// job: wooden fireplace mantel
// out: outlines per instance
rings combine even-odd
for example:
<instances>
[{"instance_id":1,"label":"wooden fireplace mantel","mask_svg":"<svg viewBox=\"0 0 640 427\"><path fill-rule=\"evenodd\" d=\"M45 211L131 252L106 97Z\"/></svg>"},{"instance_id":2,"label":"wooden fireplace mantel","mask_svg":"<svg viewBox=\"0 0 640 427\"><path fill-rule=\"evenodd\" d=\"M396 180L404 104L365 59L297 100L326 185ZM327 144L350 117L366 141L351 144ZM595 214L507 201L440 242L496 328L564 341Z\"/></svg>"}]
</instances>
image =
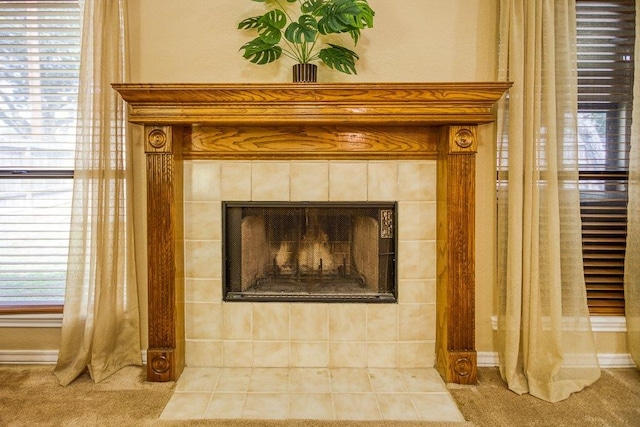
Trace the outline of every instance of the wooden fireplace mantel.
<instances>
[{"instance_id":1,"label":"wooden fireplace mantel","mask_svg":"<svg viewBox=\"0 0 640 427\"><path fill-rule=\"evenodd\" d=\"M151 382L177 380L184 366L184 280L182 250L182 159L437 159L437 296L436 367L446 382L476 383L475 319L475 158L477 150L477 125L493 121L492 107L509 87L509 82L479 83L295 84L114 84L115 88L129 105L129 122L143 125L147 163L148 293L149 339L147 377Z\"/></svg>"}]
</instances>

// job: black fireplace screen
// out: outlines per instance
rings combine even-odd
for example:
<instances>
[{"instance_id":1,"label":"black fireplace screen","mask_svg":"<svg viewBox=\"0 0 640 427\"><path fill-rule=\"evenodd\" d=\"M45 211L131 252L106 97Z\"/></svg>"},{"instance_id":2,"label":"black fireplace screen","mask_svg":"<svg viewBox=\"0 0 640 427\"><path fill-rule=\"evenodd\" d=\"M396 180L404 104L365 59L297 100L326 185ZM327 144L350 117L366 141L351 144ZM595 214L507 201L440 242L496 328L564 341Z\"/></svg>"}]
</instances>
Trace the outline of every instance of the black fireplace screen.
<instances>
[{"instance_id":1,"label":"black fireplace screen","mask_svg":"<svg viewBox=\"0 0 640 427\"><path fill-rule=\"evenodd\" d=\"M224 301L300 301L351 302L396 302L396 202L380 202L341 203L334 202L223 202Z\"/></svg>"}]
</instances>

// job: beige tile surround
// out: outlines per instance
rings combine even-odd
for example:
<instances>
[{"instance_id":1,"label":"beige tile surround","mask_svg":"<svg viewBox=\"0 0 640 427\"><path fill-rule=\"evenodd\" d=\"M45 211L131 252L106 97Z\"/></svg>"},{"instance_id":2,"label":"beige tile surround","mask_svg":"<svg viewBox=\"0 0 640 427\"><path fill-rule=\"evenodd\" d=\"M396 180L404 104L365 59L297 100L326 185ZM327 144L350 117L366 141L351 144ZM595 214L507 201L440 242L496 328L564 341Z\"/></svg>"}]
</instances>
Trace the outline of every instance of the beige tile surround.
<instances>
[{"instance_id":1,"label":"beige tile surround","mask_svg":"<svg viewBox=\"0 0 640 427\"><path fill-rule=\"evenodd\" d=\"M208 367L241 368L432 368L435 360L436 167L436 161L198 161L184 161L185 182L184 186L186 302L186 366L190 368ZM398 287L399 300L397 304L257 303L222 302L221 204L222 200L264 201L398 201Z\"/></svg>"}]
</instances>

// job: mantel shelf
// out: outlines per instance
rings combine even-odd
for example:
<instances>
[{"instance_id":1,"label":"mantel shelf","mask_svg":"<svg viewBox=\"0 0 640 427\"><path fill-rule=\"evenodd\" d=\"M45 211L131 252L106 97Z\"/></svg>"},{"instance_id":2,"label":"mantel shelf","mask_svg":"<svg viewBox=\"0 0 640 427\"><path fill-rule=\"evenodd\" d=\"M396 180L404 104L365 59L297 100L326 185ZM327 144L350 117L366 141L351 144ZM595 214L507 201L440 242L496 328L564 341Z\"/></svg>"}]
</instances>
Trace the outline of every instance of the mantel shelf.
<instances>
[{"instance_id":1,"label":"mantel shelf","mask_svg":"<svg viewBox=\"0 0 640 427\"><path fill-rule=\"evenodd\" d=\"M171 381L180 377L185 361L184 291L182 165L184 159L242 159L246 160L353 159L363 160L390 159L437 159L436 367L446 381L467 384L476 382L477 357L475 347L475 160L477 149L477 126L494 120L492 108L512 84L503 82L478 83L260 84L113 84L129 106L129 121L143 126L147 168L148 350L147 378L151 381Z\"/></svg>"},{"instance_id":2,"label":"mantel shelf","mask_svg":"<svg viewBox=\"0 0 640 427\"><path fill-rule=\"evenodd\" d=\"M492 107L509 87L511 83L493 82L478 83L380 83L342 84L114 84L113 86L130 106L129 118L132 123L164 125L185 124L218 125L250 124L255 125L286 123L290 124L328 124L348 122L357 124L401 125L478 124L491 122L493 118Z\"/></svg>"}]
</instances>

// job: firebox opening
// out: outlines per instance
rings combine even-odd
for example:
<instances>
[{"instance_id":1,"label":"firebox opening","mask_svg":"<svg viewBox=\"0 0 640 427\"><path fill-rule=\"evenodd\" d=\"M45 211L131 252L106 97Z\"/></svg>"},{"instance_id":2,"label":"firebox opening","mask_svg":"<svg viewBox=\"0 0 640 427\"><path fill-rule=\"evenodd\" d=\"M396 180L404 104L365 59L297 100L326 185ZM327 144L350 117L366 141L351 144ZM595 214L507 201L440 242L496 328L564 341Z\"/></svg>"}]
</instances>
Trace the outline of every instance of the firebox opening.
<instances>
[{"instance_id":1,"label":"firebox opening","mask_svg":"<svg viewBox=\"0 0 640 427\"><path fill-rule=\"evenodd\" d=\"M396 202L223 202L223 241L224 263L224 301L274 301L375 302L397 302L396 269Z\"/></svg>"}]
</instances>

